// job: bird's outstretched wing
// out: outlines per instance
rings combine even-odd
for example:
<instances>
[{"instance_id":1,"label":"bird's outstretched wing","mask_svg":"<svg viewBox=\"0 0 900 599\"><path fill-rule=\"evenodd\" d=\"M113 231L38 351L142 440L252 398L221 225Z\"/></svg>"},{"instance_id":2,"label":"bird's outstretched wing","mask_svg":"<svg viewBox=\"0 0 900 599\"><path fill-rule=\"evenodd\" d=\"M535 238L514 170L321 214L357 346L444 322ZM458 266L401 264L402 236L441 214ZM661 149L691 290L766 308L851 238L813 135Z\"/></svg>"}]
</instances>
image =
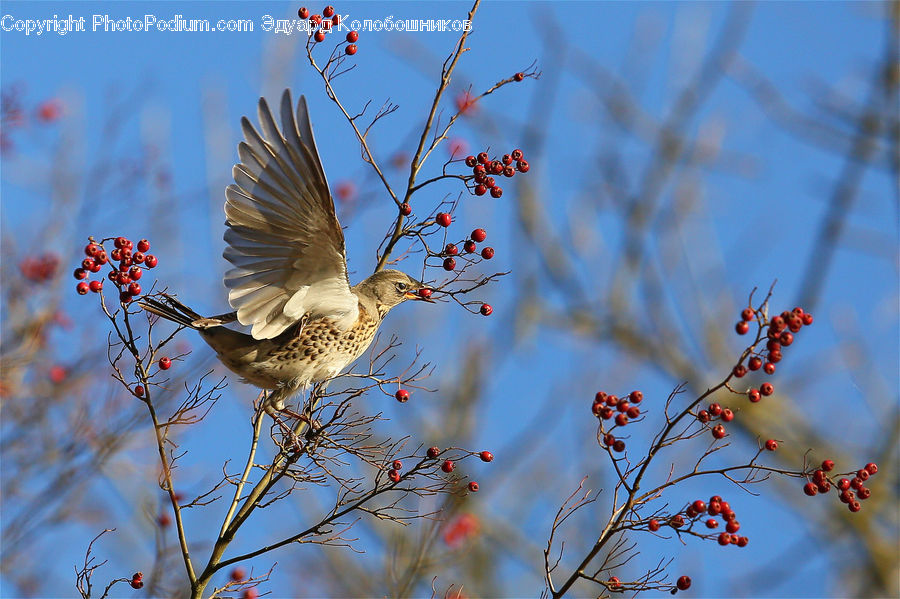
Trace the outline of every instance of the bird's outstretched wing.
<instances>
[{"instance_id":1,"label":"bird's outstretched wing","mask_svg":"<svg viewBox=\"0 0 900 599\"><path fill-rule=\"evenodd\" d=\"M226 188L226 224L224 257L235 267L226 272L224 281L229 290L229 302L236 311L239 323L252 326L251 335L258 340L275 337L307 314L312 317L327 316L338 320L338 326L345 329L354 324L358 316L358 298L351 292L347 272L344 239L315 143L304 96L299 99L295 119L290 91L286 89L281 100L280 113L282 128L280 132L264 97L259 102L260 135L245 116L241 119L245 140L237 146L241 162L232 169L235 183Z\"/></svg>"}]
</instances>

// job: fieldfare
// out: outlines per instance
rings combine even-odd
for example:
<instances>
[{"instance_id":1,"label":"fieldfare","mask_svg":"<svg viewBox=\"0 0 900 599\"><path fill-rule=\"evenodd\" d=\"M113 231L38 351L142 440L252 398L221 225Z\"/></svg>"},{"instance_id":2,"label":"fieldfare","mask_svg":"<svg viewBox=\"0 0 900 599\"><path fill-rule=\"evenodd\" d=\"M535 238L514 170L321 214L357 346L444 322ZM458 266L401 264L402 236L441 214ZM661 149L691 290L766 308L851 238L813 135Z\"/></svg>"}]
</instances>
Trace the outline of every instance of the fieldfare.
<instances>
[{"instance_id":1,"label":"fieldfare","mask_svg":"<svg viewBox=\"0 0 900 599\"><path fill-rule=\"evenodd\" d=\"M286 400L300 390L335 377L365 352L389 309L409 299L430 301L418 293L425 285L397 270L380 270L354 286L349 284L344 239L314 139L305 99L301 96L294 114L290 90L285 90L280 103L281 131L263 97L258 104L261 135L245 116L241 121L245 140L237 146L241 162L233 167L234 182L225 189L226 224L224 257L234 266L224 276L230 306L236 311L212 317L203 317L172 297L146 298L139 304L146 310L185 327L195 329L216 352L220 361L245 381L270 392L265 411L284 410ZM251 328L249 335L223 326L236 321Z\"/></svg>"}]
</instances>

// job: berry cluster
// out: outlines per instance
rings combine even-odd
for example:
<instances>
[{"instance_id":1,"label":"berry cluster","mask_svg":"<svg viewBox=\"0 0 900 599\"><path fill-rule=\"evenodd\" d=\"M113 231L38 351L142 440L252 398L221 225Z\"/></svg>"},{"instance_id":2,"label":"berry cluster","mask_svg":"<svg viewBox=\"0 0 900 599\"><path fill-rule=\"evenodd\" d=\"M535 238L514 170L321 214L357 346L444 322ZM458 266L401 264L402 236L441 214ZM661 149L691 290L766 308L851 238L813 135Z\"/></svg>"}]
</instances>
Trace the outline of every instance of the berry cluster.
<instances>
[{"instance_id":1,"label":"berry cluster","mask_svg":"<svg viewBox=\"0 0 900 599\"><path fill-rule=\"evenodd\" d=\"M744 336L749 330L750 322L757 320L766 335L766 346L765 351L754 350L749 356L746 365L742 361L732 368L732 375L736 378L742 378L750 372L761 370L768 376L775 373L777 363L783 359L783 350L794 342L794 334L800 331L802 327L813 324L813 315L796 306L792 311L785 311L767 321L764 313L748 307L741 311L741 320L734 326L737 333ZM734 412L728 408L724 408L717 403L711 403L707 408L698 412L696 416L701 423L706 424L719 419L719 424L712 425L711 434L716 440L724 438L727 434L724 424L734 419ZM757 387L752 387L746 391L750 403L759 403L763 397L774 394L774 386L769 382L765 382ZM777 440L768 440L764 446L770 451L777 449Z\"/></svg>"},{"instance_id":2,"label":"berry cluster","mask_svg":"<svg viewBox=\"0 0 900 599\"><path fill-rule=\"evenodd\" d=\"M127 303L143 292L138 281L143 275L142 265L149 269L156 267L159 260L153 255L148 253L151 244L145 239L138 241L136 245L130 240L120 236L113 240L114 248L108 255L103 245L106 240L95 242L92 238L84 250L87 257L83 260L80 267L75 269L73 275L79 282L75 289L81 296L91 292L100 293L103 288L103 279L88 281L89 273L98 273L105 264L109 263L111 268L108 277L119 289L119 298L122 303Z\"/></svg>"},{"instance_id":3,"label":"berry cluster","mask_svg":"<svg viewBox=\"0 0 900 599\"><path fill-rule=\"evenodd\" d=\"M814 496L820 493L828 493L833 485L839 492L839 500L848 505L848 509L853 513L861 511L861 502L871 497L871 490L863 485L869 478L878 472L878 466L874 463L870 463L855 472L847 473L837 481L835 476L827 474L833 470L835 465L832 460L824 460L819 468L807 474L808 481L803 488L804 493L809 496Z\"/></svg>"},{"instance_id":4,"label":"berry cluster","mask_svg":"<svg viewBox=\"0 0 900 599\"><path fill-rule=\"evenodd\" d=\"M441 465L441 470L446 473L450 473L454 471L456 467L455 461L446 458ZM437 459L441 455L442 451L436 446L432 446L426 452L428 459ZM477 454L482 461L486 463L493 461L494 457L490 451L485 450ZM470 481L467 486L468 490L473 493L479 491L479 484L474 481ZM390 478L396 482L399 480L399 472L400 468L397 465L401 463L395 459L392 470L397 472L397 480Z\"/></svg>"},{"instance_id":5,"label":"berry cluster","mask_svg":"<svg viewBox=\"0 0 900 599\"><path fill-rule=\"evenodd\" d=\"M614 425L610 431L604 431L603 441L606 446L616 452L622 453L626 449L625 440L617 439L611 431L618 427L624 427L632 420L639 419L641 411L638 405L643 399L643 392L635 390L623 398L601 391L597 392L592 403L592 412L600 421L614 419Z\"/></svg>"},{"instance_id":6,"label":"berry cluster","mask_svg":"<svg viewBox=\"0 0 900 599\"><path fill-rule=\"evenodd\" d=\"M740 529L740 523L736 518L736 514L728 502L718 495L710 497L708 504L699 498L691 503L680 513L670 516L665 524L677 530L685 526L699 525L701 519L707 529L713 530L719 527L719 522L715 518L720 516L726 530L715 536L711 534L706 538L715 538L720 546L736 545L743 548L750 542L746 536L740 536L736 534ZM648 531L657 532L662 525L659 519L653 518L647 522Z\"/></svg>"},{"instance_id":7,"label":"berry cluster","mask_svg":"<svg viewBox=\"0 0 900 599\"><path fill-rule=\"evenodd\" d=\"M298 15L300 19L308 21L310 25L309 33L317 43L325 41L327 33L340 24L341 20L340 15L336 14L334 7L329 5L324 8L321 14L310 14L309 8L301 7L298 11ZM356 43L359 38L358 32L354 30L347 33L346 38L347 45L344 50L345 54L350 55L355 55L358 49Z\"/></svg>"},{"instance_id":8,"label":"berry cluster","mask_svg":"<svg viewBox=\"0 0 900 599\"><path fill-rule=\"evenodd\" d=\"M130 586L135 589L139 589L144 586L143 579L143 575L141 571L134 573L130 582Z\"/></svg>"},{"instance_id":9,"label":"berry cluster","mask_svg":"<svg viewBox=\"0 0 900 599\"><path fill-rule=\"evenodd\" d=\"M24 278L29 281L37 283L43 283L52 279L56 273L60 261L58 255L51 253L46 253L36 256L28 256L21 261L20 266L20 270Z\"/></svg>"},{"instance_id":10,"label":"berry cluster","mask_svg":"<svg viewBox=\"0 0 900 599\"><path fill-rule=\"evenodd\" d=\"M457 270L457 258L464 259L468 265L474 262L479 254L483 260L491 260L495 254L494 248L490 246L482 247L479 253L477 244L485 241L488 233L482 228L477 228L471 232L470 237L455 243L451 242L446 244L442 252L438 256L443 258L442 267L445 271L452 272ZM435 222L446 229L452 222L452 217L449 213L439 212L435 217ZM493 310L491 304L483 303L478 310L484 316L492 315ZM424 289L419 292L424 297L430 297L433 291L429 289Z\"/></svg>"},{"instance_id":11,"label":"berry cluster","mask_svg":"<svg viewBox=\"0 0 900 599\"><path fill-rule=\"evenodd\" d=\"M472 192L479 197L490 191L490 195L495 198L500 198L504 191L497 183L494 176L513 177L517 172L526 173L530 168L529 163L524 159L524 155L521 149L515 149L510 154L505 154L499 159L490 159L487 152L482 152L475 156L467 156L464 163L473 170L473 183Z\"/></svg>"}]
</instances>

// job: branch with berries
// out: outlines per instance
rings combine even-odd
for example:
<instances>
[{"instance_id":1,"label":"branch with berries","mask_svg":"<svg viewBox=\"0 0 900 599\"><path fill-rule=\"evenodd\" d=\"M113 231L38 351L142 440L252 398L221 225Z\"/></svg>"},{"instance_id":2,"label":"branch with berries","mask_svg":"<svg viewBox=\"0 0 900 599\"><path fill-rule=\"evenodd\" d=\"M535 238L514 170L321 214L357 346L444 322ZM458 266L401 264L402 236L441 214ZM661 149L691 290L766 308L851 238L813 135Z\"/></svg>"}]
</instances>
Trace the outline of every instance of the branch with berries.
<instances>
[{"instance_id":1,"label":"branch with berries","mask_svg":"<svg viewBox=\"0 0 900 599\"><path fill-rule=\"evenodd\" d=\"M739 534L741 526L734 508L717 493L708 499L669 500L657 507L660 501L677 493L685 480L713 477L723 478L744 491L754 494L747 485L760 483L775 475L808 480L802 491L811 496L837 487L840 499L853 513L861 510L861 502L872 494L863 483L879 469L873 462L853 472L833 474L834 462L828 459L815 467L806 461L797 471L768 465L760 458L780 447L777 439L766 439L748 461L722 467L705 467L704 461L728 447L726 424L736 419L743 409L759 409L754 406L775 392L771 382L741 389L737 382L750 372L760 370L768 377L775 373L774 364L783 358L783 350L794 342L794 335L813 323L812 315L799 308L769 317L770 292L758 306L744 309L735 331L744 336L755 322L755 337L744 349L728 375L684 406L674 408L686 385L675 388L663 405L664 422L646 450L635 460L629 452L626 429L645 422L649 416L643 393L635 390L621 397L600 390L593 399L591 411L598 421L597 442L614 469L615 482L610 515L592 546L576 565L559 577L563 555L555 549L561 528L574 513L597 500L599 495L583 490L585 481L564 501L553 521L544 554L546 595L555 598L565 596L579 580L602 586L604 592L685 591L691 586L690 576L682 575L673 583L666 580L664 563L632 581L622 581L614 572L637 555L637 544L627 540L631 534L646 533L684 541L691 538L745 548L750 538ZM669 447L691 442L708 444L688 470L672 462L663 481L653 481L650 468ZM728 400L709 401L722 392ZM599 564L594 563L603 551L606 555ZM724 531L716 533L720 518Z\"/></svg>"}]
</instances>

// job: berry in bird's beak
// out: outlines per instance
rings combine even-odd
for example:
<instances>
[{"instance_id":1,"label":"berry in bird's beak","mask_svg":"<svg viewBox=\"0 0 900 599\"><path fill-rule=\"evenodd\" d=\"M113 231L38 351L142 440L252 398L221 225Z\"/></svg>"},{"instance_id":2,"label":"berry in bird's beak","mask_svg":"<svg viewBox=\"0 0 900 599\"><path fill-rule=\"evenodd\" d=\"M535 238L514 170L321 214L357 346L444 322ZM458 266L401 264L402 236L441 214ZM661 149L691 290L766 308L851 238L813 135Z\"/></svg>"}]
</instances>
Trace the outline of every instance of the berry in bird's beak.
<instances>
[{"instance_id":1,"label":"berry in bird's beak","mask_svg":"<svg viewBox=\"0 0 900 599\"><path fill-rule=\"evenodd\" d=\"M434 300L430 299L432 294L432 290L428 288L422 288L415 291L408 291L405 295L406 299L410 299L429 302L430 303L434 303Z\"/></svg>"}]
</instances>

